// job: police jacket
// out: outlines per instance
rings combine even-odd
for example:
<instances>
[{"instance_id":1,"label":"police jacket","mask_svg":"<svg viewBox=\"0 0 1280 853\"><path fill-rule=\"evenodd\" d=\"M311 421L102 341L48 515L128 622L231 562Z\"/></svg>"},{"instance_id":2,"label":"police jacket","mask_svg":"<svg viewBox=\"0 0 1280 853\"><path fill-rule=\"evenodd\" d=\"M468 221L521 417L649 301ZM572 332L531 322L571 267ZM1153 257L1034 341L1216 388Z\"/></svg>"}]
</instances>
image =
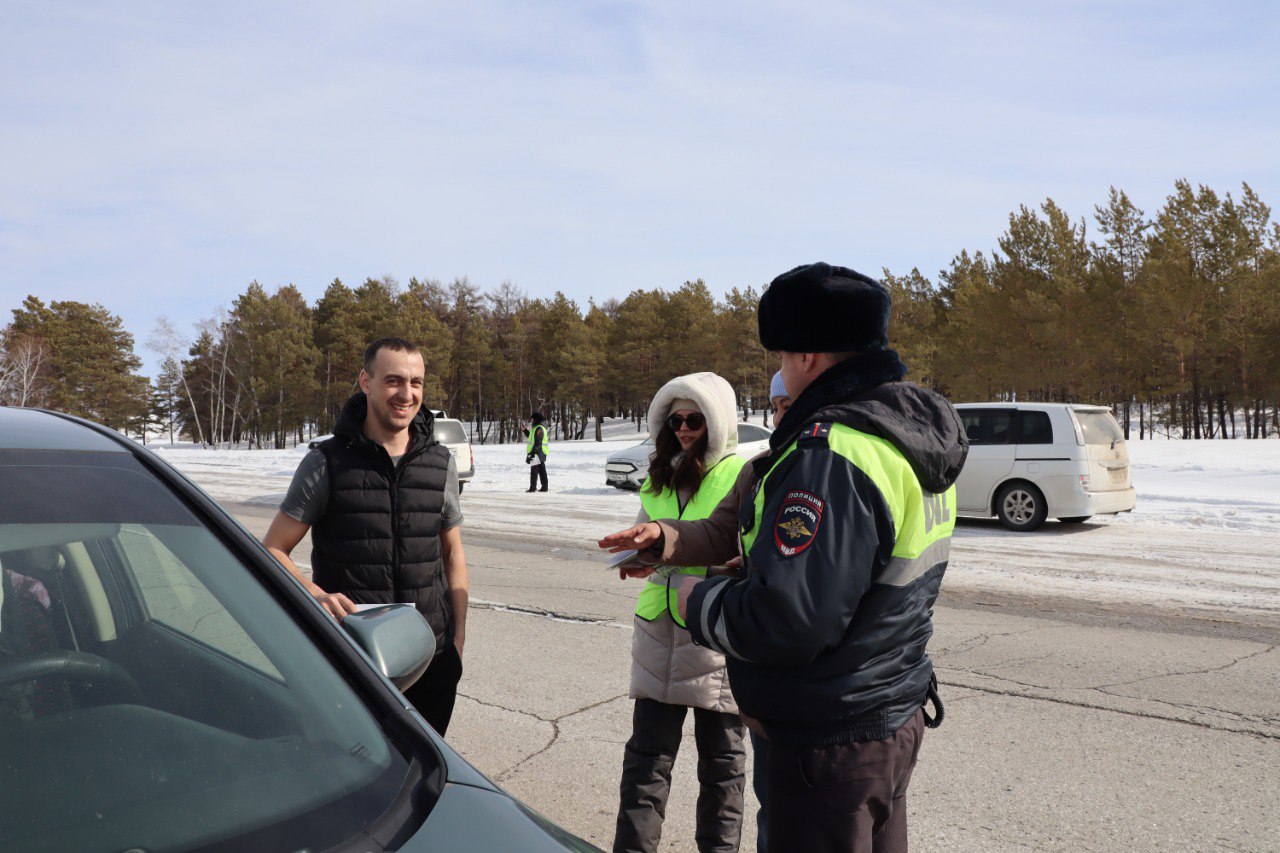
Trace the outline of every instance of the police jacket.
<instances>
[{"instance_id":1,"label":"police jacket","mask_svg":"<svg viewBox=\"0 0 1280 853\"><path fill-rule=\"evenodd\" d=\"M931 612L946 567L955 515L954 483L968 451L958 415L945 398L900 379L906 371L895 353L885 350L858 356L830 368L797 398L771 438L771 454L754 462L752 502L741 505L740 522L745 574L741 579L719 578L699 583L690 597L685 621L695 642L726 653L733 692L743 713L759 719L772 740L801 746L885 739L909 720L923 704L933 671L925 649L932 632Z\"/></svg>"},{"instance_id":2,"label":"police jacket","mask_svg":"<svg viewBox=\"0 0 1280 853\"><path fill-rule=\"evenodd\" d=\"M432 414L423 408L411 424L412 437L406 453L394 465L385 448L365 436L362 428L367 412L367 398L360 392L346 402L332 437L318 446L325 455L329 481L329 500L323 515L312 527L312 553L313 581L328 592L343 592L356 603L414 603L435 632L438 650L452 643L453 621L444 574L440 537L444 493L450 451L434 439Z\"/></svg>"}]
</instances>

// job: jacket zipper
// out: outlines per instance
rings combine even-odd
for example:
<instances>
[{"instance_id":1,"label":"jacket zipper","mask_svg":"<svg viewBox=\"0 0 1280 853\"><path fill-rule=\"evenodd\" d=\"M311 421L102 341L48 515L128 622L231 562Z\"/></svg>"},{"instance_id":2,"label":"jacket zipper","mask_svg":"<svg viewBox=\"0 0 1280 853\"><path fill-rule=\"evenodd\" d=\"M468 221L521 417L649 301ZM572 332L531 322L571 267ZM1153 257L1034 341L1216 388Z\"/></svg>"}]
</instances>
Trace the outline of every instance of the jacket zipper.
<instances>
[{"instance_id":1,"label":"jacket zipper","mask_svg":"<svg viewBox=\"0 0 1280 853\"><path fill-rule=\"evenodd\" d=\"M385 448L381 448L391 468L390 489L392 524L392 575L391 580L392 602L401 602L400 588L398 583L400 563L399 558L399 551L401 544L401 530L398 509L398 488L399 478L406 467L419 454L414 452L414 446L412 442L400 459L399 463L391 463L391 458Z\"/></svg>"},{"instance_id":2,"label":"jacket zipper","mask_svg":"<svg viewBox=\"0 0 1280 853\"><path fill-rule=\"evenodd\" d=\"M398 512L398 492L399 466L391 462L390 456L385 448L381 448L391 468L390 485L391 518L392 526L392 555L390 584L393 603L401 600L398 583L399 571L400 526Z\"/></svg>"}]
</instances>

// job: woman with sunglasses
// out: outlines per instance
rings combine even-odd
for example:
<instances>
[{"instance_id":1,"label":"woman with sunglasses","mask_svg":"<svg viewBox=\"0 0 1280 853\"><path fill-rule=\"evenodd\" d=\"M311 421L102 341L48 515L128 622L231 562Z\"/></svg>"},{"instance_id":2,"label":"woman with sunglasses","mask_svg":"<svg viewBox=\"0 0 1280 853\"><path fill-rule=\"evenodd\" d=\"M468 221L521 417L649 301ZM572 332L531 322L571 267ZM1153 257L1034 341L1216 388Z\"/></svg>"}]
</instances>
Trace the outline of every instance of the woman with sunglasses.
<instances>
[{"instance_id":1,"label":"woman with sunglasses","mask_svg":"<svg viewBox=\"0 0 1280 853\"><path fill-rule=\"evenodd\" d=\"M730 690L723 655L692 643L677 608L677 594L683 574L706 575L706 566L640 574L620 570L620 576L647 577L635 611L630 695L634 700L632 733L625 750L614 851L652 851L658 848L674 764L687 711L693 708L700 788L697 804L695 840L699 851L739 849L745 782L745 730ZM732 489L745 460L734 453L737 445L736 396L726 379L706 371L675 378L662 387L650 405L648 419L655 448L651 455L648 478L641 490L640 523L659 518L692 520L706 518Z\"/></svg>"}]
</instances>

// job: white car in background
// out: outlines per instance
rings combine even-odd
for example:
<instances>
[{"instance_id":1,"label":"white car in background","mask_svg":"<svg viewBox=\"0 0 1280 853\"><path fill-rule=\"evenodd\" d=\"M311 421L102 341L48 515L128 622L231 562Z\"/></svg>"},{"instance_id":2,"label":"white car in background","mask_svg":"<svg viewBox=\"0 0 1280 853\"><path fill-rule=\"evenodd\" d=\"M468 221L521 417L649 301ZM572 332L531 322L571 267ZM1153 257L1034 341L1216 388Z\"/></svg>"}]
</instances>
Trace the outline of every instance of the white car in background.
<instances>
[{"instance_id":1,"label":"white car in background","mask_svg":"<svg viewBox=\"0 0 1280 853\"><path fill-rule=\"evenodd\" d=\"M1096 515L1130 512L1136 504L1136 493L1132 485L1126 443L1120 426L1107 407L1069 404L1007 403L968 403L956 405L970 443L968 457L956 484L959 516L997 517L1003 526L1014 531L1035 531L1049 516L1066 523L1081 523Z\"/></svg>"},{"instance_id":2,"label":"white car in background","mask_svg":"<svg viewBox=\"0 0 1280 853\"><path fill-rule=\"evenodd\" d=\"M435 438L450 451L454 458L459 480L459 493L463 491L465 485L471 481L474 475L474 454L464 426L461 421L445 417L443 411L437 411L434 423Z\"/></svg>"},{"instance_id":3,"label":"white car in background","mask_svg":"<svg viewBox=\"0 0 1280 853\"><path fill-rule=\"evenodd\" d=\"M624 490L640 490L647 476L650 454L654 451L652 438L647 438L641 443L609 456L606 461L606 484ZM738 445L735 452L739 456L750 458L767 449L772 430L766 427L745 422L738 422Z\"/></svg>"},{"instance_id":4,"label":"white car in background","mask_svg":"<svg viewBox=\"0 0 1280 853\"><path fill-rule=\"evenodd\" d=\"M461 421L448 418L445 410L430 410L434 417L434 430L436 439L448 449L454 458L459 480L459 493L463 491L465 484L470 482L474 475L474 455L464 426ZM306 446L311 449L317 448L319 444L334 436L327 434L312 438Z\"/></svg>"}]
</instances>

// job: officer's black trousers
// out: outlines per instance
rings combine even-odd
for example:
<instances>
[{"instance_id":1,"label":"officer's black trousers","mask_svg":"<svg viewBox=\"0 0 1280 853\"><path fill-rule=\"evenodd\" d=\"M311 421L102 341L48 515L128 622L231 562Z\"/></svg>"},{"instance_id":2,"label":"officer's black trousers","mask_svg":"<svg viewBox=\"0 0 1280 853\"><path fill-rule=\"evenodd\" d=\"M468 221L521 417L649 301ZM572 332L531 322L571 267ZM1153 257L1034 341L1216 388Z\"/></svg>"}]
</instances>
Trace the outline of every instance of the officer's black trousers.
<instances>
[{"instance_id":1,"label":"officer's black trousers","mask_svg":"<svg viewBox=\"0 0 1280 853\"><path fill-rule=\"evenodd\" d=\"M796 851L868 853L905 853L907 846L906 793L924 733L922 710L890 737L882 740L818 747L768 746L768 770L765 781L768 807L767 844L770 851Z\"/></svg>"},{"instance_id":2,"label":"officer's black trousers","mask_svg":"<svg viewBox=\"0 0 1280 853\"><path fill-rule=\"evenodd\" d=\"M687 707L638 698L633 710L633 731L625 749L614 851L657 851L675 762L682 736ZM738 715L693 708L700 789L697 801L695 842L699 851L737 851L740 841L745 783L745 729Z\"/></svg>"},{"instance_id":3,"label":"officer's black trousers","mask_svg":"<svg viewBox=\"0 0 1280 853\"><path fill-rule=\"evenodd\" d=\"M539 479L541 484L541 491L547 491L548 483L545 463L530 465L530 483L529 490L532 491L538 488Z\"/></svg>"}]
</instances>

